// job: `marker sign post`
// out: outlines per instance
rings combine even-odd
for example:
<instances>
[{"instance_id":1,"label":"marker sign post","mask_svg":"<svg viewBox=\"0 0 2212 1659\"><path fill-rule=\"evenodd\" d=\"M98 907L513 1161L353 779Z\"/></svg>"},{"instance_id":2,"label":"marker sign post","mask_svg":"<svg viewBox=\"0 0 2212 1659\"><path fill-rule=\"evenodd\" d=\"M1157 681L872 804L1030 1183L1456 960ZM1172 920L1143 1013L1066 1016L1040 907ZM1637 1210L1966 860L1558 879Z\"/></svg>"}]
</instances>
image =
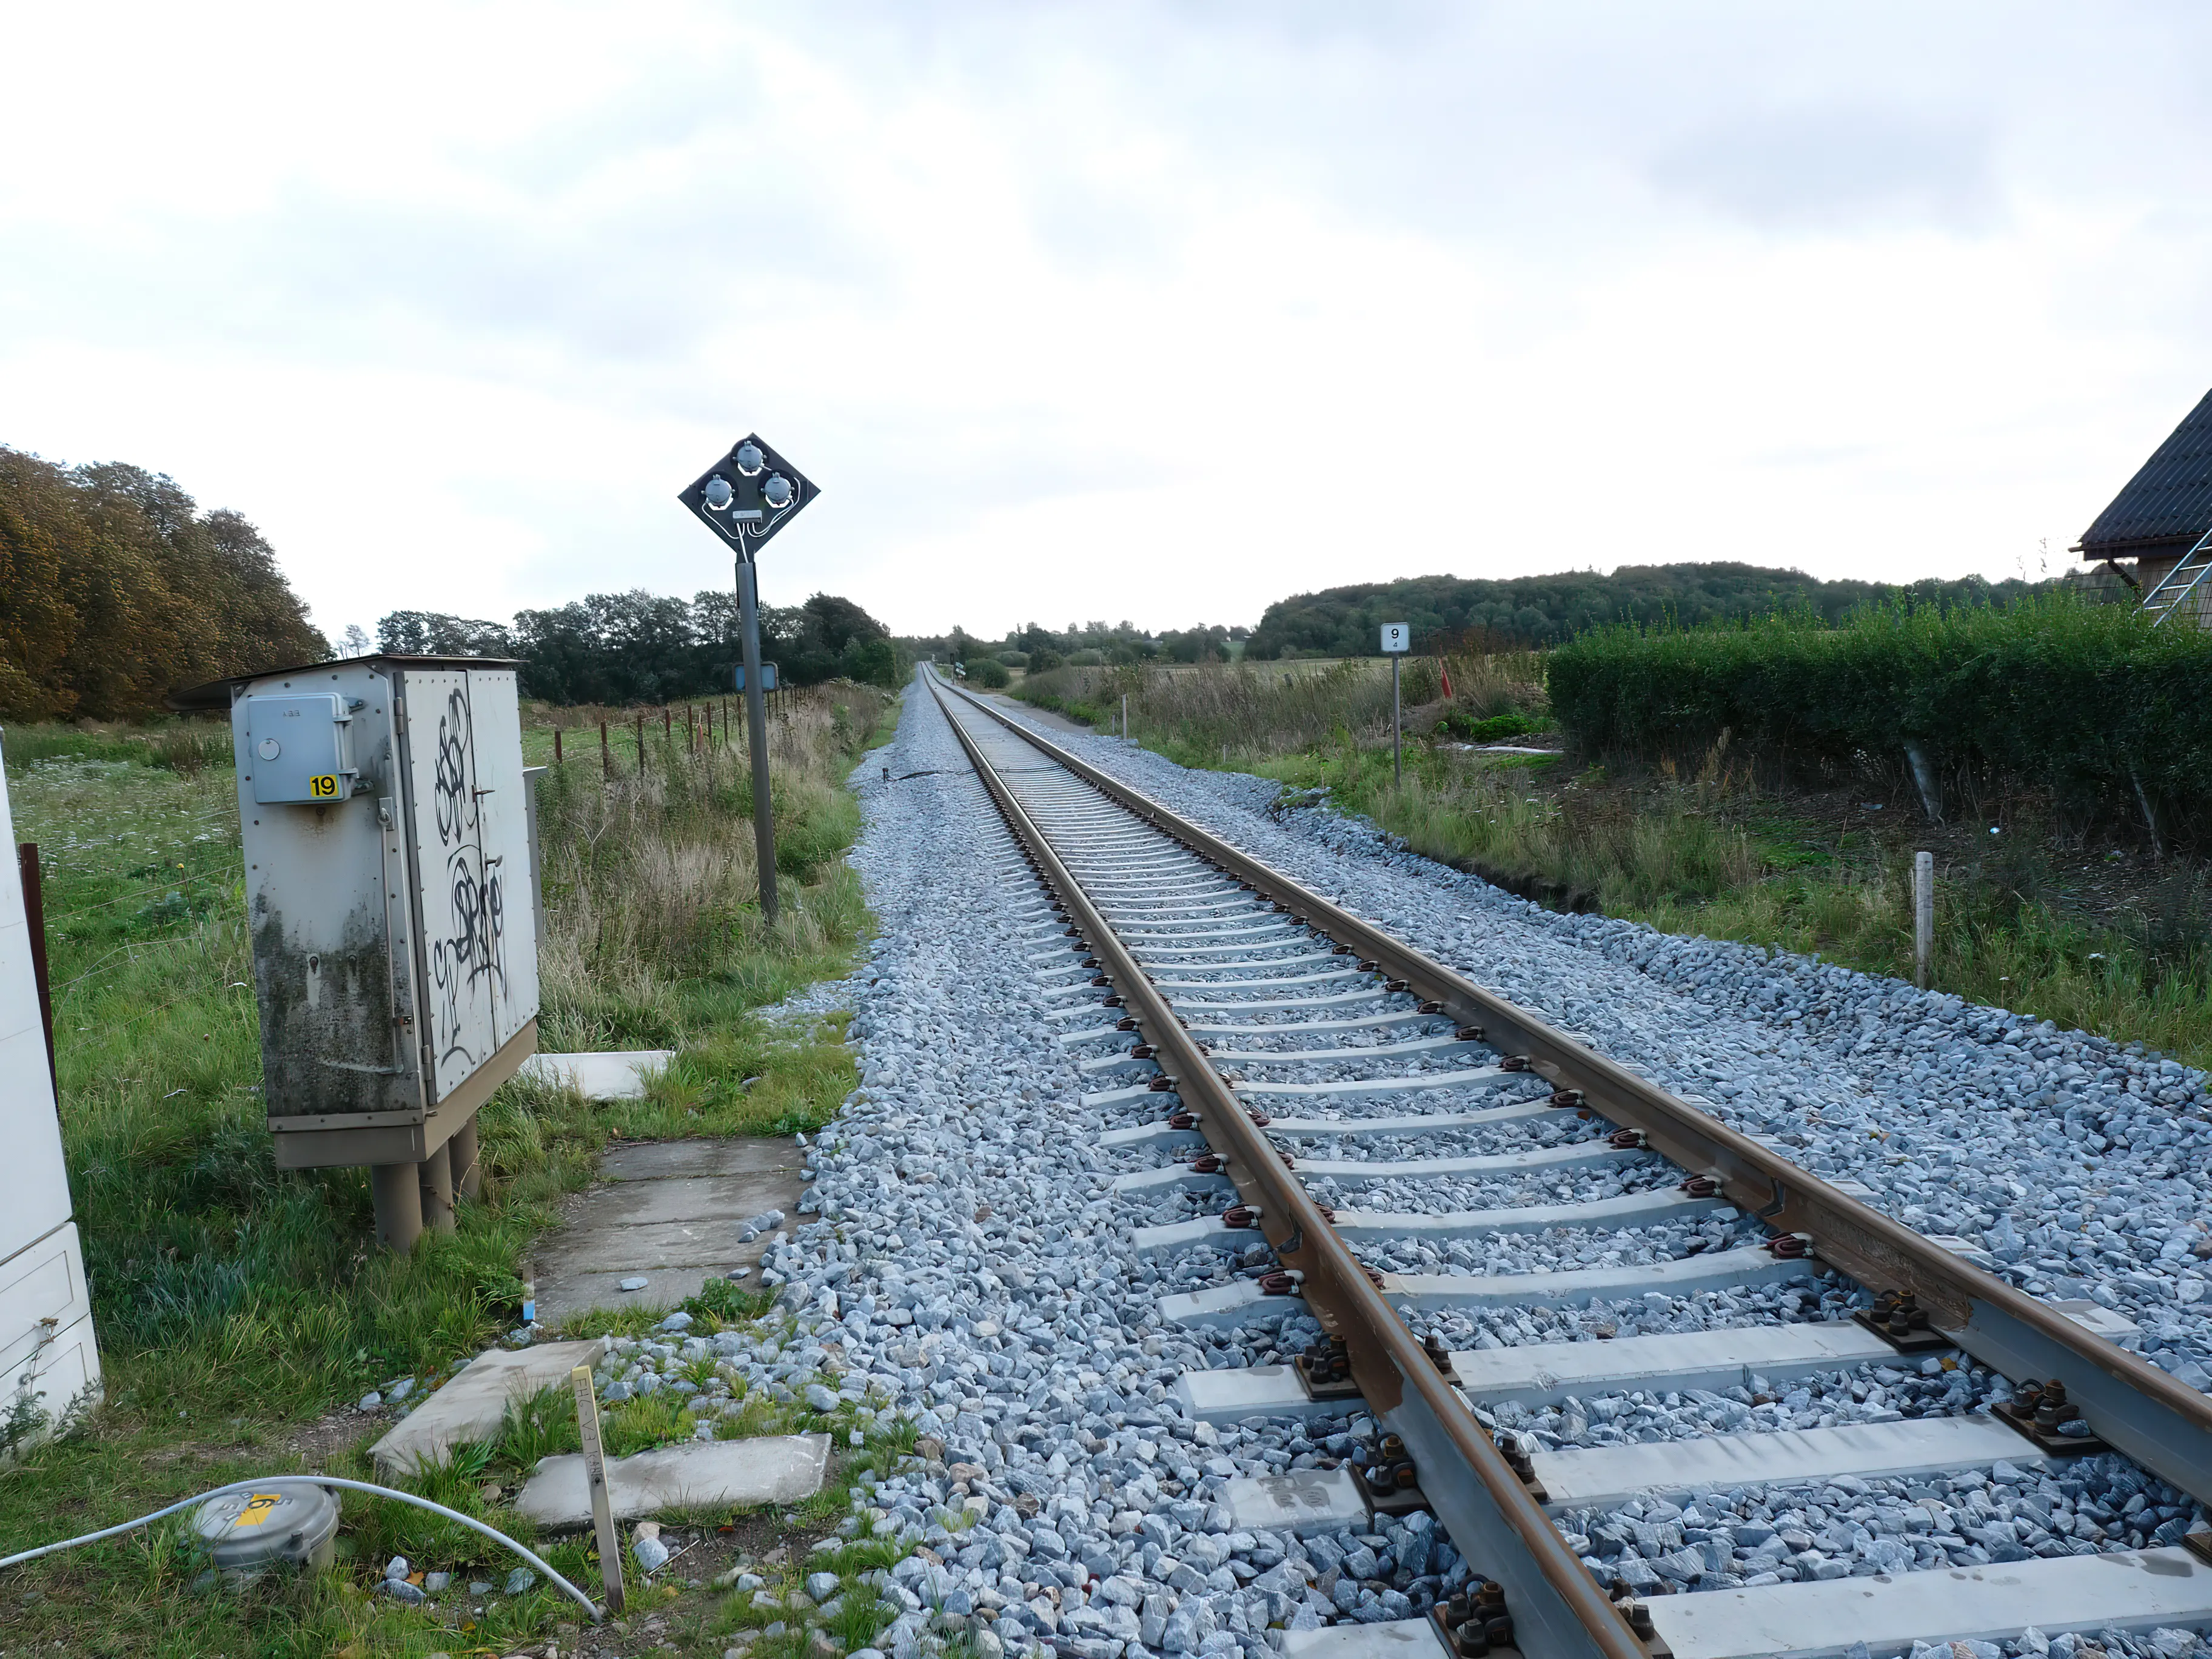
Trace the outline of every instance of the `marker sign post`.
<instances>
[{"instance_id":1,"label":"marker sign post","mask_svg":"<svg viewBox=\"0 0 2212 1659\"><path fill-rule=\"evenodd\" d=\"M756 435L749 434L679 495L679 500L733 550L740 609L744 669L740 678L745 697L752 775L759 889L764 917L773 927L778 916L763 670L758 635L756 556L760 547L818 495L818 489Z\"/></svg>"},{"instance_id":2,"label":"marker sign post","mask_svg":"<svg viewBox=\"0 0 2212 1659\"><path fill-rule=\"evenodd\" d=\"M1393 684L1394 784L1402 785L1401 696L1401 659L1410 648L1410 624L1401 623L1384 624L1381 628L1381 650L1391 658Z\"/></svg>"}]
</instances>

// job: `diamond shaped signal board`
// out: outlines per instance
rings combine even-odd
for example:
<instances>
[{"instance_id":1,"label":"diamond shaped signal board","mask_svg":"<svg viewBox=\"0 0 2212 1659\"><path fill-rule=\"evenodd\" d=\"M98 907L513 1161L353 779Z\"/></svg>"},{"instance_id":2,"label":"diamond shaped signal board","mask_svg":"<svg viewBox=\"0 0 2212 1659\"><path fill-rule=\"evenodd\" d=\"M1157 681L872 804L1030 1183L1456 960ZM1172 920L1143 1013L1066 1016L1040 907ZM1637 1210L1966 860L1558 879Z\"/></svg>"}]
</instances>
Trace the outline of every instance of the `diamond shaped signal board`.
<instances>
[{"instance_id":1,"label":"diamond shaped signal board","mask_svg":"<svg viewBox=\"0 0 2212 1659\"><path fill-rule=\"evenodd\" d=\"M723 458L679 493L679 500L716 534L733 547L740 562L750 562L756 551L819 494L817 488L757 435L749 434L728 450Z\"/></svg>"}]
</instances>

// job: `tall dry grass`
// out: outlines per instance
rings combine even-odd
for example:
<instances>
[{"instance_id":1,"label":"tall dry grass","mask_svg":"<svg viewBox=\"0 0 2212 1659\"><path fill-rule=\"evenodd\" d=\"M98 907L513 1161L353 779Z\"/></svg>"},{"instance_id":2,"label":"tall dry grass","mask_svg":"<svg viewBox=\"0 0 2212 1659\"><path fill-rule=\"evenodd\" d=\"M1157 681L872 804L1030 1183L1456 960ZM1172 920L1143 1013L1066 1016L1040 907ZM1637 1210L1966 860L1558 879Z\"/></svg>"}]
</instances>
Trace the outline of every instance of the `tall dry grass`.
<instances>
[{"instance_id":1,"label":"tall dry grass","mask_svg":"<svg viewBox=\"0 0 2212 1659\"><path fill-rule=\"evenodd\" d=\"M894 705L891 696L875 688L838 681L798 695L769 724L781 918L771 929L762 915L751 810L750 761L742 726L708 742L678 720L666 737L649 720L642 768L617 751L615 775L606 777L597 747L574 748L538 781L540 852L548 925L539 957L546 1046L565 1048L629 1041L673 1047L736 1004L766 1003L830 970L857 939L865 914L855 878L836 859L859 830L858 805L842 786L860 751ZM583 711L585 729L596 727L595 711Z\"/></svg>"},{"instance_id":2,"label":"tall dry grass","mask_svg":"<svg viewBox=\"0 0 2212 1659\"><path fill-rule=\"evenodd\" d=\"M1217 763L1224 757L1247 763L1344 741L1367 742L1388 738L1392 714L1391 673L1385 659L1358 659L1328 664L1298 662L1163 666L1066 667L1022 682L1015 695L1100 726L1116 726L1126 696L1131 734L1181 760ZM1472 720L1543 708L1540 658L1535 652L1407 659L1401 664L1401 698L1405 709L1424 711L1430 725L1448 708ZM1442 684L1448 671L1453 696L1446 700Z\"/></svg>"}]
</instances>

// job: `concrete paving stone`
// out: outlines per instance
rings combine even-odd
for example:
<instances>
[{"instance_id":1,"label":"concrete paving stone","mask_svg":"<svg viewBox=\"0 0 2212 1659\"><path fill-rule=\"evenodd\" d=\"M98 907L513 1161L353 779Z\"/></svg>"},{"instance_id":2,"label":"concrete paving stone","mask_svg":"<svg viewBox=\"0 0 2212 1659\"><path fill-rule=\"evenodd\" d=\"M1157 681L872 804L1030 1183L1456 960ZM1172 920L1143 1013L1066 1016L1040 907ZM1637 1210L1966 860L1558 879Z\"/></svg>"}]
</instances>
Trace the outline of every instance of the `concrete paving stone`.
<instances>
[{"instance_id":1,"label":"concrete paving stone","mask_svg":"<svg viewBox=\"0 0 2212 1659\"><path fill-rule=\"evenodd\" d=\"M769 1209L793 1214L803 1193L803 1151L789 1139L747 1137L623 1145L603 1156L599 1185L565 1201L562 1221L533 1253L539 1318L555 1324L590 1309L641 1302L657 1304L679 1303L738 1267L757 1267L767 1237L738 1243L739 1224ZM624 1291L622 1282L641 1276L648 1281L642 1290Z\"/></svg>"},{"instance_id":2,"label":"concrete paving stone","mask_svg":"<svg viewBox=\"0 0 2212 1659\"><path fill-rule=\"evenodd\" d=\"M1226 1483L1222 1500L1239 1529L1289 1530L1297 1534L1335 1530L1352 1522L1365 1523L1369 1512L1349 1472L1340 1468L1334 1470L1304 1470L1278 1475L1234 1478Z\"/></svg>"},{"instance_id":3,"label":"concrete paving stone","mask_svg":"<svg viewBox=\"0 0 2212 1659\"><path fill-rule=\"evenodd\" d=\"M2040 1468L2045 1455L2012 1428L1987 1415L1967 1415L1535 1452L1531 1459L1554 1513L1573 1506L1610 1507L1644 1492L1669 1492L1794 1481L1828 1481L1844 1475L1867 1480L1930 1475L2008 1462L2022 1468Z\"/></svg>"},{"instance_id":4,"label":"concrete paving stone","mask_svg":"<svg viewBox=\"0 0 2212 1659\"><path fill-rule=\"evenodd\" d=\"M606 1350L605 1338L552 1343L517 1350L492 1350L480 1355L389 1431L372 1449L372 1457L380 1474L405 1474L425 1462L436 1463L456 1444L489 1438L499 1430L508 1403L546 1387L564 1384L575 1365L594 1365Z\"/></svg>"},{"instance_id":5,"label":"concrete paving stone","mask_svg":"<svg viewBox=\"0 0 2212 1659\"><path fill-rule=\"evenodd\" d=\"M1923 1638L1996 1642L2014 1639L2030 1625L2049 1636L2106 1630L2143 1632L2162 1626L2197 1627L2212 1621L2212 1568L2180 1547L1826 1581L1740 1588L1711 1593L1656 1597L1649 1602L1660 1639L1680 1659L1839 1659L1862 1641L1875 1654L1899 1654Z\"/></svg>"},{"instance_id":6,"label":"concrete paving stone","mask_svg":"<svg viewBox=\"0 0 2212 1659\"><path fill-rule=\"evenodd\" d=\"M1366 1624L1346 1623L1304 1631L1286 1631L1282 1634L1281 1650L1285 1659L1436 1659L1449 1653L1431 1620L1382 1620Z\"/></svg>"},{"instance_id":7,"label":"concrete paving stone","mask_svg":"<svg viewBox=\"0 0 2212 1659\"><path fill-rule=\"evenodd\" d=\"M606 1468L611 1506L617 1519L635 1519L673 1510L799 1502L819 1489L827 1467L830 1441L824 1434L684 1443L610 1461ZM566 1454L542 1459L517 1499L518 1511L538 1525L556 1529L574 1529L590 1524L589 1495L582 1455Z\"/></svg>"},{"instance_id":8,"label":"concrete paving stone","mask_svg":"<svg viewBox=\"0 0 2212 1659\"><path fill-rule=\"evenodd\" d=\"M648 1050L606 1053L561 1054L540 1052L524 1060L520 1074L532 1080L576 1088L588 1099L597 1101L637 1099L645 1096L645 1073L665 1066L674 1056L674 1050Z\"/></svg>"}]
</instances>

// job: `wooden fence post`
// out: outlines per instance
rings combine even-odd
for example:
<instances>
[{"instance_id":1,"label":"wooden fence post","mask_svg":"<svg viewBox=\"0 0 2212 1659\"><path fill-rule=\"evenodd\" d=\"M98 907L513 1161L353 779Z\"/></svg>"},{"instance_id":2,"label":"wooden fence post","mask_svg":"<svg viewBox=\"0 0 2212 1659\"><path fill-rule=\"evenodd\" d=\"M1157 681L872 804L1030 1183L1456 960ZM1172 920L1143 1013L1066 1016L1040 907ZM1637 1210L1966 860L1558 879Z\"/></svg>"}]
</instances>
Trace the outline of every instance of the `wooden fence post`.
<instances>
[{"instance_id":1,"label":"wooden fence post","mask_svg":"<svg viewBox=\"0 0 2212 1659\"><path fill-rule=\"evenodd\" d=\"M573 1368L571 1376L594 1530L600 1552L602 1577L607 1611L613 1615L624 1611L625 1599L620 1540L611 1513L592 1369L586 1364Z\"/></svg>"}]
</instances>

